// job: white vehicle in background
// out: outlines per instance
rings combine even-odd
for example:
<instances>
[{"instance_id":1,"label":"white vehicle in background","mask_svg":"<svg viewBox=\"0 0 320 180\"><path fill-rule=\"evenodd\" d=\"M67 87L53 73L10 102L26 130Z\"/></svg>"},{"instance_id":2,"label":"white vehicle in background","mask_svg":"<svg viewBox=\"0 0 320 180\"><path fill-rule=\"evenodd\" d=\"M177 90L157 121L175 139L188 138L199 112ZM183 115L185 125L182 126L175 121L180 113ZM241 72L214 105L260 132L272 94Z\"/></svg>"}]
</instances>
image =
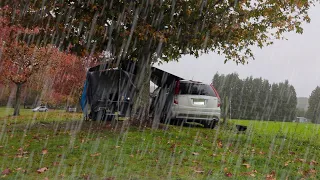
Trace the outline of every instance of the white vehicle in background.
<instances>
[{"instance_id":1,"label":"white vehicle in background","mask_svg":"<svg viewBox=\"0 0 320 180\"><path fill-rule=\"evenodd\" d=\"M45 106L39 106L35 108L31 111L36 112L47 112L49 109Z\"/></svg>"},{"instance_id":2,"label":"white vehicle in background","mask_svg":"<svg viewBox=\"0 0 320 180\"><path fill-rule=\"evenodd\" d=\"M75 107L67 107L67 110L65 111L70 112L76 112L77 110L77 108Z\"/></svg>"},{"instance_id":3,"label":"white vehicle in background","mask_svg":"<svg viewBox=\"0 0 320 180\"><path fill-rule=\"evenodd\" d=\"M203 124L207 128L214 128L216 124L220 119L220 115L221 111L220 106L220 98L218 93L212 85L204 84L204 83L187 80L180 80L175 82L174 88L162 88L158 87L152 95L152 109L155 113L159 113L159 109L161 109L161 121L167 123L173 122L179 125L186 122L194 122ZM161 107L163 108L156 108Z\"/></svg>"}]
</instances>

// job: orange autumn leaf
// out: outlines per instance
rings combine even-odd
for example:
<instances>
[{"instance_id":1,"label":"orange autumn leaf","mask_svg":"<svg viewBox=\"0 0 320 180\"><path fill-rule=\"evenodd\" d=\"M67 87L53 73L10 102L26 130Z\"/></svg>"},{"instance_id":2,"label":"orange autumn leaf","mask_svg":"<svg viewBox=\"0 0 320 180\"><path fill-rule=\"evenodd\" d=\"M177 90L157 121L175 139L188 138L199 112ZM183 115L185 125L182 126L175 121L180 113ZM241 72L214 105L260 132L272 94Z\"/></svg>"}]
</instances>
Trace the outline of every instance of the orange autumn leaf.
<instances>
[{"instance_id":1,"label":"orange autumn leaf","mask_svg":"<svg viewBox=\"0 0 320 180\"><path fill-rule=\"evenodd\" d=\"M48 170L48 168L46 167L44 167L39 169L36 171L40 174Z\"/></svg>"}]
</instances>

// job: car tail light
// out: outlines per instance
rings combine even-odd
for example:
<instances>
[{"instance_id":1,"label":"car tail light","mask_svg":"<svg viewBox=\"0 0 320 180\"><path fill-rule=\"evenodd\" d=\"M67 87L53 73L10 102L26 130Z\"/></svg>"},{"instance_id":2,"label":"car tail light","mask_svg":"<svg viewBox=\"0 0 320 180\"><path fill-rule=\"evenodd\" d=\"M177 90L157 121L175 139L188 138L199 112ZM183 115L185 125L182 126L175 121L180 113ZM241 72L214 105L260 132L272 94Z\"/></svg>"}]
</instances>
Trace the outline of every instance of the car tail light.
<instances>
[{"instance_id":1,"label":"car tail light","mask_svg":"<svg viewBox=\"0 0 320 180\"><path fill-rule=\"evenodd\" d=\"M178 104L178 100L175 98L174 100L174 104Z\"/></svg>"},{"instance_id":2,"label":"car tail light","mask_svg":"<svg viewBox=\"0 0 320 180\"><path fill-rule=\"evenodd\" d=\"M174 96L174 104L178 104L177 94L178 96L180 89L180 81L179 80L177 81L176 82Z\"/></svg>"},{"instance_id":3,"label":"car tail light","mask_svg":"<svg viewBox=\"0 0 320 180\"><path fill-rule=\"evenodd\" d=\"M216 106L220 107L221 105L221 100L219 95L217 91L211 83L210 85L211 87L215 93L218 99L218 105Z\"/></svg>"}]
</instances>

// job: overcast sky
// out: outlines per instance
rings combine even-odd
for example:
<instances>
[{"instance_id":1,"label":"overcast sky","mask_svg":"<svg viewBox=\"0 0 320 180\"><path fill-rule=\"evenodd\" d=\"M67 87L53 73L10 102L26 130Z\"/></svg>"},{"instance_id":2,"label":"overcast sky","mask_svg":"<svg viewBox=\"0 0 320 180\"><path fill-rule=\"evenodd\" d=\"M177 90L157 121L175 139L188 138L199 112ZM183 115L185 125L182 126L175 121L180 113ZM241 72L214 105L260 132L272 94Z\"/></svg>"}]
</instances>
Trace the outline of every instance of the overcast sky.
<instances>
[{"instance_id":1,"label":"overcast sky","mask_svg":"<svg viewBox=\"0 0 320 180\"><path fill-rule=\"evenodd\" d=\"M203 55L198 58L190 56L185 56L180 59L179 62L172 62L161 65L160 68L169 72L187 79L191 79L208 83L210 83L214 74L218 72L221 74L225 74L237 72L241 79L251 75L254 77L260 77L267 79L271 82L279 82L288 79L290 84L291 84L295 87L298 97L308 97L318 84L320 86L320 32L320 4L310 10L311 24L304 24L304 32L302 35L293 33L286 34L286 37L290 40L276 41L274 45L261 49L258 48L254 49L255 59L248 62L249 64L237 66L234 62L230 61L224 64L224 57L213 53Z\"/></svg>"}]
</instances>

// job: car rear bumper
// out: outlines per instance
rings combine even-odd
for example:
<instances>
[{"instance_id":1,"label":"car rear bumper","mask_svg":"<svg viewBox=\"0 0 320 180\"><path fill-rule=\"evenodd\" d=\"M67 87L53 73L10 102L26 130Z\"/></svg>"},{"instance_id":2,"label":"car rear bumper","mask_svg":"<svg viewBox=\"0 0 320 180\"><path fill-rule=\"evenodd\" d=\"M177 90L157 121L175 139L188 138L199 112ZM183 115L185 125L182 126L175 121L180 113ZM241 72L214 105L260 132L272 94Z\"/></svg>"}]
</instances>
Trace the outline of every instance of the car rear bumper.
<instances>
[{"instance_id":1,"label":"car rear bumper","mask_svg":"<svg viewBox=\"0 0 320 180\"><path fill-rule=\"evenodd\" d=\"M220 109L215 109L210 111L210 112L198 110L199 111L187 110L182 110L177 108L173 108L172 113L172 118L180 119L193 120L212 120L219 121L220 119L221 112Z\"/></svg>"}]
</instances>

